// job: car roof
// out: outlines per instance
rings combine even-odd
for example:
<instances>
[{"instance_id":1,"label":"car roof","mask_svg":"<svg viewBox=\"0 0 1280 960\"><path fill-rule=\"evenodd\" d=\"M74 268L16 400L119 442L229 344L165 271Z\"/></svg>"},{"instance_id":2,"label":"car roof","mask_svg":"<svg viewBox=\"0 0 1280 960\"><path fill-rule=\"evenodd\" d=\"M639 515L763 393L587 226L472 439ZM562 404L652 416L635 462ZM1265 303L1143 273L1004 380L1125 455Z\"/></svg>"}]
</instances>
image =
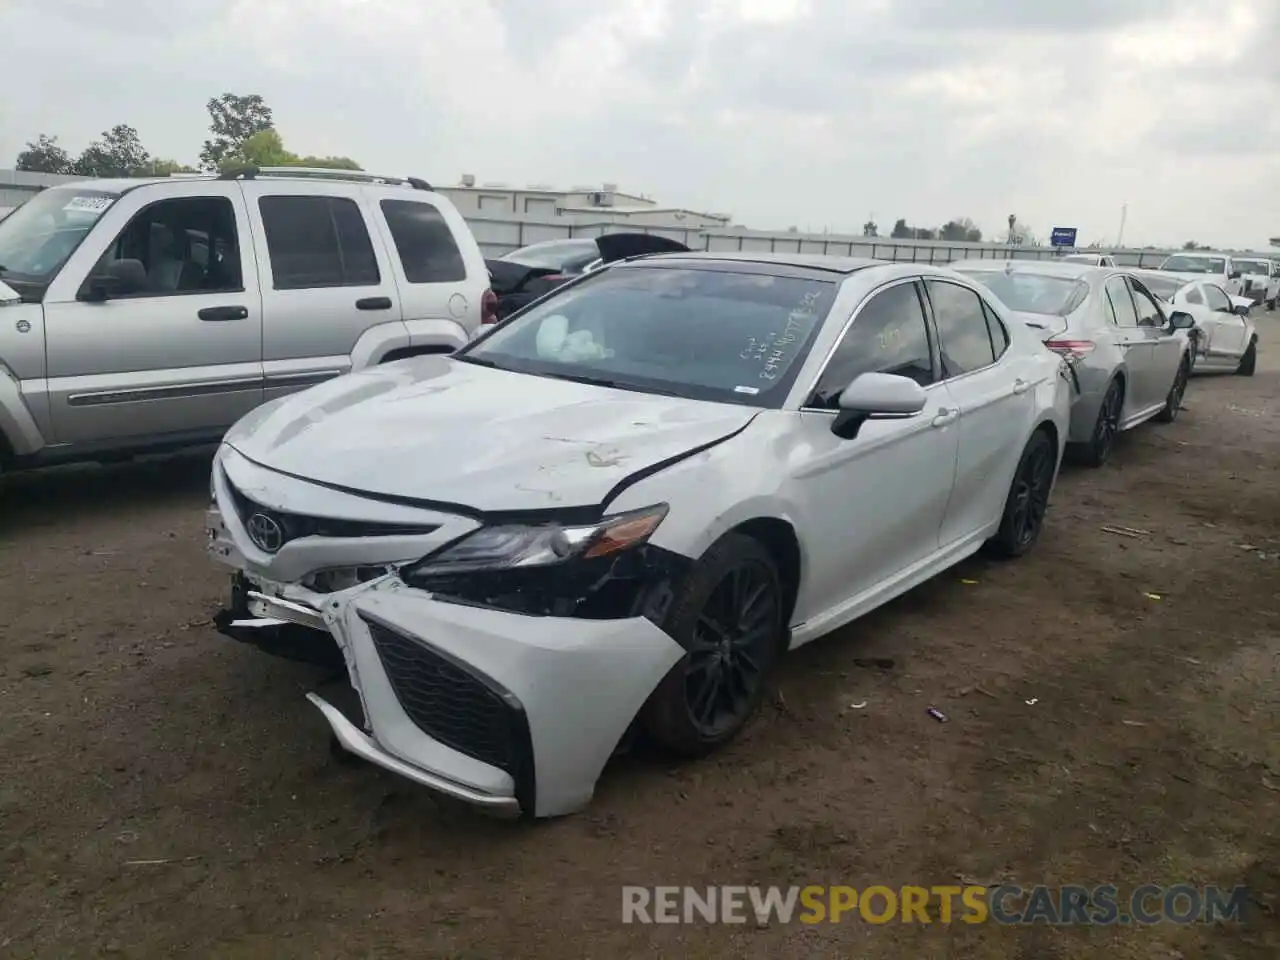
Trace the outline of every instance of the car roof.
<instances>
[{"instance_id":1,"label":"car roof","mask_svg":"<svg viewBox=\"0 0 1280 960\"><path fill-rule=\"evenodd\" d=\"M847 275L866 268L881 266L894 266L894 262L869 258L816 254L737 251L692 251L646 256L645 261L713 263L747 263L776 266L783 268L814 270Z\"/></svg>"},{"instance_id":2,"label":"car roof","mask_svg":"<svg viewBox=\"0 0 1280 960\"><path fill-rule=\"evenodd\" d=\"M958 270L985 270L990 272L1023 273L1082 280L1093 279L1123 271L1122 268L1098 266L1090 263L1063 260L1009 259L1004 260L988 259L972 259L953 262L951 268Z\"/></svg>"}]
</instances>

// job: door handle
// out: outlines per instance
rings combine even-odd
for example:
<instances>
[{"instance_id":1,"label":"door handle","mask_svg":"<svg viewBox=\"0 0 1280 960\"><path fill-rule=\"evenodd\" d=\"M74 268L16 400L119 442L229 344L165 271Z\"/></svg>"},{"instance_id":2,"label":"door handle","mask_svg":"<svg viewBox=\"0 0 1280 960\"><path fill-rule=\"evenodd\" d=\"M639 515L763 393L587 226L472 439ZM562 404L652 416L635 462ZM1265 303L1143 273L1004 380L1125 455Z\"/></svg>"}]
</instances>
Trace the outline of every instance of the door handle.
<instances>
[{"instance_id":1,"label":"door handle","mask_svg":"<svg viewBox=\"0 0 1280 960\"><path fill-rule=\"evenodd\" d=\"M368 311L369 310L386 310L392 308L392 301L390 297L381 296L383 297L370 297L357 300L355 305L358 310Z\"/></svg>"},{"instance_id":2,"label":"door handle","mask_svg":"<svg viewBox=\"0 0 1280 960\"><path fill-rule=\"evenodd\" d=\"M1028 391L1032 385L1029 382L1017 377L1014 382L1012 390L1012 394L1019 395Z\"/></svg>"},{"instance_id":3,"label":"door handle","mask_svg":"<svg viewBox=\"0 0 1280 960\"><path fill-rule=\"evenodd\" d=\"M955 421L959 415L959 411L955 409L940 408L931 422L931 426L936 428L947 425Z\"/></svg>"},{"instance_id":4,"label":"door handle","mask_svg":"<svg viewBox=\"0 0 1280 960\"><path fill-rule=\"evenodd\" d=\"M231 321L247 319L249 315L248 309L243 306L225 306L221 307L211 307L200 309L197 313L198 319L208 322L216 322Z\"/></svg>"}]
</instances>

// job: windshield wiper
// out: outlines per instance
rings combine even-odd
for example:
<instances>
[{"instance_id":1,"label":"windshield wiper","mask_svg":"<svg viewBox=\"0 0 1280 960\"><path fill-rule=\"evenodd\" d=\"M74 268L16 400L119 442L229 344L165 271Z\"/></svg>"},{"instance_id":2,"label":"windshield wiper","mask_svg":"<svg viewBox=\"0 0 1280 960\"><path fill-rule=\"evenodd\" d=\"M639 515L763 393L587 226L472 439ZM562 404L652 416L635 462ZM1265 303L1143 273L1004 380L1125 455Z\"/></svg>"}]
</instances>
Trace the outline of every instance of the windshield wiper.
<instances>
[{"instance_id":1,"label":"windshield wiper","mask_svg":"<svg viewBox=\"0 0 1280 960\"><path fill-rule=\"evenodd\" d=\"M487 359L479 358L469 355L455 355L451 358L458 361L495 369L508 369L500 366L495 362Z\"/></svg>"}]
</instances>

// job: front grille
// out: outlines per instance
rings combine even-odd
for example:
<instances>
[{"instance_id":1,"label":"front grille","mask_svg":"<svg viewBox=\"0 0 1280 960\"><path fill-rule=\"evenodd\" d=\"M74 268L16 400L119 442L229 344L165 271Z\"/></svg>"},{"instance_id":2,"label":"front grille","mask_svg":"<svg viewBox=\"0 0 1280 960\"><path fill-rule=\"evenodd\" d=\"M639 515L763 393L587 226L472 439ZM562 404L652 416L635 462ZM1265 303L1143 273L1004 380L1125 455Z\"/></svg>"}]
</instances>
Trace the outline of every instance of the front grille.
<instances>
[{"instance_id":1,"label":"front grille","mask_svg":"<svg viewBox=\"0 0 1280 960\"><path fill-rule=\"evenodd\" d=\"M228 481L227 486L230 491L241 521L246 523L250 517L256 514L264 514L277 522L284 532L281 544L305 537L313 536L335 538L373 537L424 535L436 531L440 526L431 524L407 525L346 520L303 515L274 509L258 503L243 494Z\"/></svg>"},{"instance_id":2,"label":"front grille","mask_svg":"<svg viewBox=\"0 0 1280 960\"><path fill-rule=\"evenodd\" d=\"M528 742L528 728L521 709L467 669L425 646L379 624L366 619L377 652L399 703L414 724L430 737L459 752L503 770L520 780L522 745Z\"/></svg>"}]
</instances>

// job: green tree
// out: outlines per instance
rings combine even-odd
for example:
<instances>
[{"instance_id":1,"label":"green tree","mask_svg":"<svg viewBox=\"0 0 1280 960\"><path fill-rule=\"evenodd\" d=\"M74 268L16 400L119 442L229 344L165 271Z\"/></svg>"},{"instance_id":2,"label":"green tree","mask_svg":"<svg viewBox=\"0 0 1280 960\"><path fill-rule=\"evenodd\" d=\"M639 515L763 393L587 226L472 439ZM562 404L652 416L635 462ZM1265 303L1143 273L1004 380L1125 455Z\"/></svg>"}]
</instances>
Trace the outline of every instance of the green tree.
<instances>
[{"instance_id":1,"label":"green tree","mask_svg":"<svg viewBox=\"0 0 1280 960\"><path fill-rule=\"evenodd\" d=\"M224 168L235 155L243 150L245 144L252 136L273 129L273 113L259 94L241 95L225 93L208 101L206 107L211 119L210 128L212 138L204 142L198 159L201 169L212 172Z\"/></svg>"},{"instance_id":2,"label":"green tree","mask_svg":"<svg viewBox=\"0 0 1280 960\"><path fill-rule=\"evenodd\" d=\"M863 236L869 238L874 238L879 236L878 231L878 226L872 219L863 224Z\"/></svg>"},{"instance_id":3,"label":"green tree","mask_svg":"<svg viewBox=\"0 0 1280 960\"><path fill-rule=\"evenodd\" d=\"M914 234L914 230L908 227L904 218L899 218L895 223L890 236L896 239L904 239L911 238Z\"/></svg>"},{"instance_id":4,"label":"green tree","mask_svg":"<svg viewBox=\"0 0 1280 960\"><path fill-rule=\"evenodd\" d=\"M951 220L941 227L937 235L940 240L975 243L982 241L982 233L970 218L964 217Z\"/></svg>"},{"instance_id":5,"label":"green tree","mask_svg":"<svg viewBox=\"0 0 1280 960\"><path fill-rule=\"evenodd\" d=\"M265 167L272 166L289 166L323 168L346 170L362 170L358 163L346 157L331 157L299 156L286 149L278 132L272 128L258 132L247 138L238 149L223 159L220 169L225 170L243 166Z\"/></svg>"},{"instance_id":6,"label":"green tree","mask_svg":"<svg viewBox=\"0 0 1280 960\"><path fill-rule=\"evenodd\" d=\"M126 177L142 175L149 169L152 159L142 144L135 128L125 124L119 124L102 134L101 139L91 142L72 165L71 172L84 177Z\"/></svg>"},{"instance_id":7,"label":"green tree","mask_svg":"<svg viewBox=\"0 0 1280 960\"><path fill-rule=\"evenodd\" d=\"M35 141L27 142L26 149L19 153L16 159L15 168L20 171L36 172L52 174L66 174L71 172L72 162L67 152L57 144L57 138L40 134Z\"/></svg>"}]
</instances>

